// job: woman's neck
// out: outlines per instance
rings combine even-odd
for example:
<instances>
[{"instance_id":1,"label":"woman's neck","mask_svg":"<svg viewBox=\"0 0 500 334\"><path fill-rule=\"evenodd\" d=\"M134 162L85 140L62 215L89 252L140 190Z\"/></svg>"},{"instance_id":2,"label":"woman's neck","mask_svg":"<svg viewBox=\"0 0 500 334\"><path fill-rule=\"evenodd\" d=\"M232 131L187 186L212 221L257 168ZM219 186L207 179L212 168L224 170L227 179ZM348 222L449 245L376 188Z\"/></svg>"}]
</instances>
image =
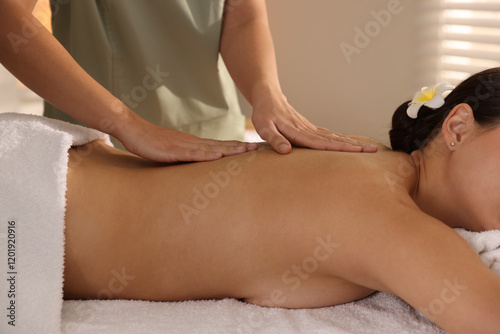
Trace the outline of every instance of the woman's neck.
<instances>
[{"instance_id":1,"label":"woman's neck","mask_svg":"<svg viewBox=\"0 0 500 334\"><path fill-rule=\"evenodd\" d=\"M447 183L445 175L446 165L445 167L446 156L446 152L441 152L437 147L431 148L426 148L412 152L411 156L417 171L417 179L414 191L411 195L415 202L422 211L453 228L458 227L468 228L468 223L463 220L464 215L461 208L457 206L454 200L454 195Z\"/></svg>"}]
</instances>

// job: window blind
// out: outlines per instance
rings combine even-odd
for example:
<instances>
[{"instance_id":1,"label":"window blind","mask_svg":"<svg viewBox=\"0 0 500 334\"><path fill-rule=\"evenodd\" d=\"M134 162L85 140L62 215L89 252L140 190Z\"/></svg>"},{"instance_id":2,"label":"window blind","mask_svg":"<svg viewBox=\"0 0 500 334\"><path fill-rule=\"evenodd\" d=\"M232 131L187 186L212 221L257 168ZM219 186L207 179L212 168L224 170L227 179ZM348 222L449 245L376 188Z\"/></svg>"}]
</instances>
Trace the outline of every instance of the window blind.
<instances>
[{"instance_id":1,"label":"window blind","mask_svg":"<svg viewBox=\"0 0 500 334\"><path fill-rule=\"evenodd\" d=\"M428 85L433 82L446 81L456 84L472 74L487 68L500 66L500 0L420 0L418 4L420 14L417 20L419 34L418 47L418 80L420 84Z\"/></svg>"}]
</instances>

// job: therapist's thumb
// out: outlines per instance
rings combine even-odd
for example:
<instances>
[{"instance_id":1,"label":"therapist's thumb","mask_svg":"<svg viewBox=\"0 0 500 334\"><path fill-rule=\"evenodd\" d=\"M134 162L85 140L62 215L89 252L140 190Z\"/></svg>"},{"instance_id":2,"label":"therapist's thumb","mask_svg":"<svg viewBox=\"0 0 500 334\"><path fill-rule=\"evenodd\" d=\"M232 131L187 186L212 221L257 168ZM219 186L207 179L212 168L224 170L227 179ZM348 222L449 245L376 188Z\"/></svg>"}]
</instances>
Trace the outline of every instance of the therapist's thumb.
<instances>
[{"instance_id":1,"label":"therapist's thumb","mask_svg":"<svg viewBox=\"0 0 500 334\"><path fill-rule=\"evenodd\" d=\"M285 142L280 142L277 144L271 146L275 149L274 150L281 154L287 154L291 152L292 148L291 144L287 141Z\"/></svg>"},{"instance_id":2,"label":"therapist's thumb","mask_svg":"<svg viewBox=\"0 0 500 334\"><path fill-rule=\"evenodd\" d=\"M275 151L281 154L286 154L290 153L292 149L292 145L290 143L277 129L273 130L267 128L259 133L260 136L272 146Z\"/></svg>"}]
</instances>

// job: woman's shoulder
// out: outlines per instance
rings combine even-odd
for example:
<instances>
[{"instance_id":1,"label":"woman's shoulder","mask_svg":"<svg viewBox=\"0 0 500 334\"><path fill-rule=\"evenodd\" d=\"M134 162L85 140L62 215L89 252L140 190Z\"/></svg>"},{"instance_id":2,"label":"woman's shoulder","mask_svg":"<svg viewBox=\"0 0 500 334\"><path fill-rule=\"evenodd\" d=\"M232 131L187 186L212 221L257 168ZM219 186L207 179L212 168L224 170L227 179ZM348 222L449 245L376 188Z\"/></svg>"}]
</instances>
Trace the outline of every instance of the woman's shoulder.
<instances>
[{"instance_id":1,"label":"woman's shoulder","mask_svg":"<svg viewBox=\"0 0 500 334\"><path fill-rule=\"evenodd\" d=\"M382 188L386 187L389 191L402 190L408 190L416 181L417 173L415 165L410 155L392 150L382 143L368 137L349 137L364 143L376 144L380 149L375 153L359 153L315 150L306 148L295 147L290 154L282 155L277 153L266 143L260 143L258 151L249 153L257 161L261 161L271 169L275 168L281 170L286 166L286 170L304 173L314 173L319 179L327 176L349 181L350 187L354 186L358 179L363 187L368 186L370 180L375 182ZM244 159L242 156L235 159Z\"/></svg>"}]
</instances>

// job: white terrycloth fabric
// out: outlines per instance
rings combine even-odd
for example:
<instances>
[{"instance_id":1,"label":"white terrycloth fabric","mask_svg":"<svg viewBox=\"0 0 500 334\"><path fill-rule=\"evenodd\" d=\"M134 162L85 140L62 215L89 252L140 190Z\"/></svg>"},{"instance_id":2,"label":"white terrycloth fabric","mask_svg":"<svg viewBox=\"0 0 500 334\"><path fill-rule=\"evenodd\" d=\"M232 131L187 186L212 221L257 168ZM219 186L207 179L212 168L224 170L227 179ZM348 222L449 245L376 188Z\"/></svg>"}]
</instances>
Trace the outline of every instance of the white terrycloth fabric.
<instances>
[{"instance_id":1,"label":"white terrycloth fabric","mask_svg":"<svg viewBox=\"0 0 500 334\"><path fill-rule=\"evenodd\" d=\"M63 308L63 333L74 334L167 334L194 334L198 333L223 334L294 334L299 333L314 334L440 334L444 332L399 298L383 293L378 293L360 301L339 306L316 309L302 309L292 310L275 308L271 309L243 303L232 299L227 299L216 301L193 301L173 303L161 303L134 301L65 301Z\"/></svg>"},{"instance_id":2,"label":"white terrycloth fabric","mask_svg":"<svg viewBox=\"0 0 500 334\"><path fill-rule=\"evenodd\" d=\"M59 333L61 320L64 244L64 227L65 199L68 150L72 145L79 145L98 139L106 138L104 134L96 131L36 116L13 114L0 114L0 266L1 270L0 297L0 333Z\"/></svg>"},{"instance_id":3,"label":"white terrycloth fabric","mask_svg":"<svg viewBox=\"0 0 500 334\"><path fill-rule=\"evenodd\" d=\"M462 229L455 229L460 236L465 239L468 243L480 256L484 263L498 275L500 275L500 230L480 232L472 232Z\"/></svg>"},{"instance_id":4,"label":"white terrycloth fabric","mask_svg":"<svg viewBox=\"0 0 500 334\"><path fill-rule=\"evenodd\" d=\"M444 332L401 299L387 293L377 293L360 301L337 306L318 309L289 310L264 308L230 299L215 301L192 301L173 303L164 303L137 301L62 301L64 241L64 215L68 150L71 145L79 145L98 139L108 139L105 135L99 132L40 117L12 114L0 115L0 266L1 270L0 299L0 333L96 334L191 333L310 333L315 334L338 333L435 334ZM478 233L456 230L478 252L485 263L500 276L500 230ZM8 324L10 312L9 307L12 299L15 303L15 327ZM8 254L7 241L15 239L15 253ZM8 268L9 258L16 258L12 269ZM12 288L7 280L10 276L14 276ZM15 222L15 226L9 231L9 222ZM15 297L9 297L9 290L15 291Z\"/></svg>"}]
</instances>

